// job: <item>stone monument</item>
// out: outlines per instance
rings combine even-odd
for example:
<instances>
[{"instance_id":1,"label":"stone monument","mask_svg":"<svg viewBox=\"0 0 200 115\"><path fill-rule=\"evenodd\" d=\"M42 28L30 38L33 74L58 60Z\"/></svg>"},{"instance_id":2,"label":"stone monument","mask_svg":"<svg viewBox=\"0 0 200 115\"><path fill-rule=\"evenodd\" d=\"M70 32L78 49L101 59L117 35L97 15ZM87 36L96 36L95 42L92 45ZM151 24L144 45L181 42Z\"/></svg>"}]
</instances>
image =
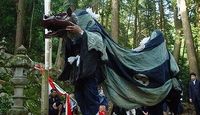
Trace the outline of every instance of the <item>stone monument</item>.
<instances>
[{"instance_id":1,"label":"stone monument","mask_svg":"<svg viewBox=\"0 0 200 115\"><path fill-rule=\"evenodd\" d=\"M13 100L14 102L11 108L8 113L8 115L28 115L28 111L27 110L24 106L24 104L23 106L25 98L24 93L24 88L27 83L28 83L27 75L28 69L32 67L32 63L31 59L27 56L27 51L25 47L23 46L19 46L21 47L17 48L16 53L14 56L9 59L7 64L6 65L6 66L14 69L14 74L11 80L14 86L14 91Z\"/></svg>"}]
</instances>

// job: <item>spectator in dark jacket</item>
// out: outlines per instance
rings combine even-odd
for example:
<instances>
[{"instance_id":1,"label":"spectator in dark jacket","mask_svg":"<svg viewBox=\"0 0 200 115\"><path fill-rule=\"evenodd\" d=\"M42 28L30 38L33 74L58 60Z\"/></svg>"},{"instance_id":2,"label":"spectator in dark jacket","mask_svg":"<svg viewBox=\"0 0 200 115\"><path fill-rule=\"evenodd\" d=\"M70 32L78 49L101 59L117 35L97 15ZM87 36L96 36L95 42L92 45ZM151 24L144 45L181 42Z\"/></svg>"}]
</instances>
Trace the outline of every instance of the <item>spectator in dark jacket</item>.
<instances>
[{"instance_id":1,"label":"spectator in dark jacket","mask_svg":"<svg viewBox=\"0 0 200 115\"><path fill-rule=\"evenodd\" d=\"M61 101L61 100L55 89L53 89L52 88L51 93L49 96L49 115L60 115L63 107Z\"/></svg>"},{"instance_id":2,"label":"spectator in dark jacket","mask_svg":"<svg viewBox=\"0 0 200 115\"><path fill-rule=\"evenodd\" d=\"M196 111L196 115L200 115L200 82L197 78L197 77L195 73L191 73L190 76L191 80L189 84L189 101L194 104L195 109Z\"/></svg>"}]
</instances>

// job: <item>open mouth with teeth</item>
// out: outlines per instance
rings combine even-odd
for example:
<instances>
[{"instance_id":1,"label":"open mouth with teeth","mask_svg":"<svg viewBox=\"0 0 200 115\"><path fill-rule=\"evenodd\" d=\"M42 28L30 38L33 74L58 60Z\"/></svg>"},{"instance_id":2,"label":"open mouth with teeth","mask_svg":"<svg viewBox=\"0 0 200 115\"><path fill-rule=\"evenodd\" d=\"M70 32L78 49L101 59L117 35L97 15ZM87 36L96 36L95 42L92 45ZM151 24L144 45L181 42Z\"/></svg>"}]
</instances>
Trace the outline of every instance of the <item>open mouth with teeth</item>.
<instances>
[{"instance_id":1,"label":"open mouth with teeth","mask_svg":"<svg viewBox=\"0 0 200 115\"><path fill-rule=\"evenodd\" d=\"M49 32L46 34L45 35L46 38L53 37L60 37L64 36L66 32L66 28L67 26L71 26L72 24L70 23L72 20L70 16L66 13L61 13L56 15L50 16L46 16L46 14L43 18L42 22L42 26L47 29L48 29Z\"/></svg>"}]
</instances>

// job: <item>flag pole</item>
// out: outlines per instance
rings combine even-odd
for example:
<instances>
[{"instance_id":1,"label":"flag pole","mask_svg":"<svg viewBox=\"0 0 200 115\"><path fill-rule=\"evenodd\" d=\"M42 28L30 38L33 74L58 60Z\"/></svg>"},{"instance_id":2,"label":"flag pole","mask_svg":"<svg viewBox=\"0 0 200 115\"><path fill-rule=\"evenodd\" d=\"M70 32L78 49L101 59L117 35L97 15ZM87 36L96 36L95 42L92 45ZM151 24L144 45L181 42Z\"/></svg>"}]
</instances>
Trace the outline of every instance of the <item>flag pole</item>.
<instances>
[{"instance_id":1,"label":"flag pole","mask_svg":"<svg viewBox=\"0 0 200 115\"><path fill-rule=\"evenodd\" d=\"M51 62L52 58L51 54L52 56L52 40L49 38L45 38L45 73L43 77L42 78L41 93L41 115L48 115L49 105L48 88L48 84L49 68L50 70L52 66ZM49 15L50 13L50 6L51 0L44 0L44 11L45 15ZM47 31L49 30L45 29L45 34L49 32Z\"/></svg>"}]
</instances>

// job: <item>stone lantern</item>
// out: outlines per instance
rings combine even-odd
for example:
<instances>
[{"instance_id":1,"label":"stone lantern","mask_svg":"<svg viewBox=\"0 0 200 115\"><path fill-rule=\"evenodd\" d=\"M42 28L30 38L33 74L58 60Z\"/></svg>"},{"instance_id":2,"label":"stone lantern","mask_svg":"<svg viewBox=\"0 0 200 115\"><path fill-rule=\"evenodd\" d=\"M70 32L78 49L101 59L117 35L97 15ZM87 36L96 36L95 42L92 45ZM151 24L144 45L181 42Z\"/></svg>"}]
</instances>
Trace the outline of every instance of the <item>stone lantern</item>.
<instances>
[{"instance_id":1,"label":"stone lantern","mask_svg":"<svg viewBox=\"0 0 200 115\"><path fill-rule=\"evenodd\" d=\"M8 113L10 115L28 115L28 111L27 110L23 105L25 98L23 91L24 93L24 88L27 83L28 83L27 74L27 73L30 67L32 67L32 63L31 59L26 55L27 51L25 47L24 46L20 46L16 51L16 55L15 55L11 58L9 60L6 66L14 69L14 74L12 79L11 77L11 80L14 86L14 92L13 99L14 103Z\"/></svg>"}]
</instances>

